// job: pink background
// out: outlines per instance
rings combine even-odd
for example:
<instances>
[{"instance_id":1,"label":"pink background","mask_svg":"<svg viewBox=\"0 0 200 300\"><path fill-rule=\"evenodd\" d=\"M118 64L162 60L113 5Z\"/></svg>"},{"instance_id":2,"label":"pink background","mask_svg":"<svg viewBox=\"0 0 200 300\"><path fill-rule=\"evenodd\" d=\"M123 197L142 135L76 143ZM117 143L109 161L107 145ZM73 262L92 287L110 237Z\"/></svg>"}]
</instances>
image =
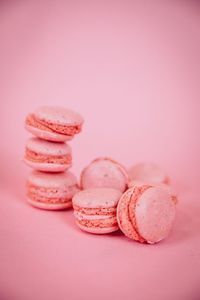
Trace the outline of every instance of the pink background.
<instances>
[{"instance_id":1,"label":"pink background","mask_svg":"<svg viewBox=\"0 0 200 300\"><path fill-rule=\"evenodd\" d=\"M0 1L0 86L1 98L0 103L1 153L0 196L1 200L0 219L0 300L106 299L165 300L191 300L200 299L200 207L199 198L200 158L199 126L200 102L199 96L200 86L200 6L198 1L150 1L145 4L141 1L36 1ZM143 245L127 240L120 232L112 235L98 236L83 233L75 227L72 211L58 212L48 212L35 209L27 205L25 195L25 180L30 170L19 161L23 155L24 145L29 135L22 127L26 114L43 104L62 105L79 111L85 118L84 131L71 142L74 154L74 171L78 176L82 168L94 158L103 155L110 156L127 166L143 160L155 161L167 170L180 197L176 223L170 237L162 243L153 246Z\"/></svg>"}]
</instances>

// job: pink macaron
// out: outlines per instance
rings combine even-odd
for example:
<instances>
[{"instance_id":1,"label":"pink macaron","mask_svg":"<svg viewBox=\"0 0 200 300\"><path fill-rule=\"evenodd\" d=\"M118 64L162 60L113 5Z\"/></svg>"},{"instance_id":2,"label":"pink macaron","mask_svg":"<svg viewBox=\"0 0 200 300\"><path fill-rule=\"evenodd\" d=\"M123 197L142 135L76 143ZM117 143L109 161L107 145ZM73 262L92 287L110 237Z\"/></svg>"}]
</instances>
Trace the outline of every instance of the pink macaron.
<instances>
[{"instance_id":1,"label":"pink macaron","mask_svg":"<svg viewBox=\"0 0 200 300\"><path fill-rule=\"evenodd\" d=\"M31 173L27 181L27 199L30 204L35 207L43 209L52 210L59 210L68 208L72 206L72 198L79 190L77 183L76 177L70 172L62 173L46 173L33 170Z\"/></svg>"},{"instance_id":2,"label":"pink macaron","mask_svg":"<svg viewBox=\"0 0 200 300\"><path fill-rule=\"evenodd\" d=\"M151 184L151 182L145 182L145 183L142 181L135 180L131 180L130 182L129 180L128 186L129 188L136 187L142 187L144 185L148 185L160 187L167 190L170 194L172 198L172 199L176 205L178 202L178 197L176 193L172 187L168 184L164 183Z\"/></svg>"},{"instance_id":3,"label":"pink macaron","mask_svg":"<svg viewBox=\"0 0 200 300\"><path fill-rule=\"evenodd\" d=\"M119 201L117 209L117 216L118 224L123 233L129 238L142 243L148 243L153 244L158 242L162 240L168 236L172 228L173 223L175 218L175 205L170 194L167 190L160 187L155 187L144 185L140 187L133 187L127 190L122 196Z\"/></svg>"},{"instance_id":4,"label":"pink macaron","mask_svg":"<svg viewBox=\"0 0 200 300\"><path fill-rule=\"evenodd\" d=\"M148 162L140 163L133 166L128 170L128 173L131 181L132 180L141 181L141 182L155 184L164 183L168 183L169 181L169 179L165 172L161 167L154 163Z\"/></svg>"},{"instance_id":5,"label":"pink macaron","mask_svg":"<svg viewBox=\"0 0 200 300\"><path fill-rule=\"evenodd\" d=\"M103 234L110 233L115 231L119 228L117 223L116 212L117 205L120 198L122 194L119 190L108 188L92 188L94 189L89 189L81 191L73 197L73 205L75 218L77 226L82 230L90 233L99 234Z\"/></svg>"},{"instance_id":6,"label":"pink macaron","mask_svg":"<svg viewBox=\"0 0 200 300\"><path fill-rule=\"evenodd\" d=\"M98 158L94 160L86 167L83 170L80 177L80 184L82 189L106 187L108 188L112 188L117 189L123 192L126 190L129 179L128 180L128 175L126 170L122 165L115 161L109 158L107 158L101 157L103 158Z\"/></svg>"},{"instance_id":7,"label":"pink macaron","mask_svg":"<svg viewBox=\"0 0 200 300\"><path fill-rule=\"evenodd\" d=\"M51 142L37 138L32 138L27 141L24 159L26 164L35 169L40 171L53 172L58 172L63 171L71 167L72 163L72 159L71 148L68 144L64 143L57 143Z\"/></svg>"},{"instance_id":8,"label":"pink macaron","mask_svg":"<svg viewBox=\"0 0 200 300\"><path fill-rule=\"evenodd\" d=\"M25 128L34 135L40 138L51 141L59 142L63 142L72 139L74 135L80 132L84 121L81 115L71 110L62 107L46 106L38 109L34 112L29 114L26 118L25 123Z\"/></svg>"}]
</instances>

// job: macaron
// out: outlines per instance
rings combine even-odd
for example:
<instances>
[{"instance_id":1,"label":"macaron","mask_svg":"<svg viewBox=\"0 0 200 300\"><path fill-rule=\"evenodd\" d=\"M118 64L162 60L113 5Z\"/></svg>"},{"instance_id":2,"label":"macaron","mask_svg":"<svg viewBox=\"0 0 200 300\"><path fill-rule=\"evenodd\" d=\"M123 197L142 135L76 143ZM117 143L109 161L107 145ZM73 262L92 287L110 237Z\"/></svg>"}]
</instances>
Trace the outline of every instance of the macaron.
<instances>
[{"instance_id":1,"label":"macaron","mask_svg":"<svg viewBox=\"0 0 200 300\"><path fill-rule=\"evenodd\" d=\"M31 173L27 181L27 197L28 203L35 207L42 209L53 210L60 210L68 208L72 206L72 198L79 190L77 183L76 177L70 172L62 173L46 173L33 170Z\"/></svg>"},{"instance_id":2,"label":"macaron","mask_svg":"<svg viewBox=\"0 0 200 300\"><path fill-rule=\"evenodd\" d=\"M103 234L110 233L115 231L119 228L117 223L116 212L117 205L120 198L122 194L119 190L108 188L92 188L94 189L89 189L81 191L74 196L72 202L73 202L74 214L77 226L82 230L90 233L99 234Z\"/></svg>"},{"instance_id":3,"label":"macaron","mask_svg":"<svg viewBox=\"0 0 200 300\"><path fill-rule=\"evenodd\" d=\"M165 172L161 167L154 163L148 162L143 162L145 163L140 163L133 166L128 170L128 175L129 173L130 180L142 181L143 182L148 182L152 184L163 183L169 183L169 179Z\"/></svg>"},{"instance_id":4,"label":"macaron","mask_svg":"<svg viewBox=\"0 0 200 300\"><path fill-rule=\"evenodd\" d=\"M64 143L57 143L51 142L37 138L31 138L27 141L24 158L25 163L34 169L41 171L52 172L58 172L66 170L72 166L72 159L71 148L68 144Z\"/></svg>"},{"instance_id":5,"label":"macaron","mask_svg":"<svg viewBox=\"0 0 200 300\"><path fill-rule=\"evenodd\" d=\"M80 179L80 184L82 189L95 188L99 188L104 187L117 189L123 192L126 190L129 179L128 180L128 175L126 170L122 165L110 158L109 158L101 157L103 158L98 158L92 161L89 165L84 168L81 174Z\"/></svg>"},{"instance_id":6,"label":"macaron","mask_svg":"<svg viewBox=\"0 0 200 300\"><path fill-rule=\"evenodd\" d=\"M176 193L173 188L169 185L165 183L163 183L151 184L150 182L146 182L135 180L131 180L130 182L129 180L128 186L129 188L136 187L142 187L144 185L150 185L160 187L166 189L170 194L172 198L172 199L176 205L178 202L178 197Z\"/></svg>"},{"instance_id":7,"label":"macaron","mask_svg":"<svg viewBox=\"0 0 200 300\"><path fill-rule=\"evenodd\" d=\"M26 118L25 123L25 128L34 135L40 138L51 141L59 142L63 142L72 139L75 134L77 134L81 131L82 125L84 121L81 115L73 111L66 108L54 106L45 106L39 108L34 112L29 114Z\"/></svg>"},{"instance_id":8,"label":"macaron","mask_svg":"<svg viewBox=\"0 0 200 300\"><path fill-rule=\"evenodd\" d=\"M117 208L117 216L118 224L123 233L129 238L136 241L143 243L147 243L152 244L156 243L166 238L169 234L172 228L175 218L175 205L170 194L167 190L160 187L153 187L148 185L144 185L140 187L133 187L127 190L122 196L119 201Z\"/></svg>"}]
</instances>

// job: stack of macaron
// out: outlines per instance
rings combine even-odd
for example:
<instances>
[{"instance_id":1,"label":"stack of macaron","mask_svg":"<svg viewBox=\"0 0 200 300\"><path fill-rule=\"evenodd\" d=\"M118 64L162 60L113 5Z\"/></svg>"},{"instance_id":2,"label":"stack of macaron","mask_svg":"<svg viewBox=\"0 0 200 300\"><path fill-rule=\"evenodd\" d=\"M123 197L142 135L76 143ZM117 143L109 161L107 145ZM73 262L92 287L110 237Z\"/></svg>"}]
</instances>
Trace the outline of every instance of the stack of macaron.
<instances>
[{"instance_id":1,"label":"stack of macaron","mask_svg":"<svg viewBox=\"0 0 200 300\"><path fill-rule=\"evenodd\" d=\"M128 170L118 162L108 157L101 157L94 160L85 167L81 173L79 186L75 175L68 170L72 165L72 154L71 149L67 142L80 132L83 124L83 118L77 113L68 109L59 107L42 107L27 116L25 123L25 128L35 136L31 138L27 141L24 159L27 165L34 169L31 173L27 181L27 194L28 202L33 206L44 209L53 210L65 209L72 206L74 211L75 222L82 231L97 234L105 234L114 232L120 229L129 239L143 243L154 244L166 238L170 232L174 223L177 200L177 196L170 185L169 177L166 174L160 167L153 163L142 163L135 165Z\"/></svg>"},{"instance_id":2,"label":"stack of macaron","mask_svg":"<svg viewBox=\"0 0 200 300\"><path fill-rule=\"evenodd\" d=\"M71 148L66 142L70 141L73 137L81 131L83 119L79 114L66 108L45 106L38 109L34 112L27 115L25 122L25 128L35 136L28 140L25 149L24 160L33 170L30 174L27 183L27 194L28 202L32 205L39 208L51 210L56 210L65 209L72 206L72 198L79 190L77 180L74 174L69 171L69 169L72 165L72 153Z\"/></svg>"},{"instance_id":3,"label":"stack of macaron","mask_svg":"<svg viewBox=\"0 0 200 300\"><path fill-rule=\"evenodd\" d=\"M101 234L110 233L121 229L125 236L133 240L143 243L154 244L166 238L171 230L175 217L175 205L177 202L177 198L169 185L169 179L160 167L151 163L144 163L133 166L128 172L122 165L110 158L103 157L94 160L87 166L83 169L80 179L80 186L82 190L75 195L72 200L73 204L75 220L78 227L82 230L90 233Z\"/></svg>"}]
</instances>

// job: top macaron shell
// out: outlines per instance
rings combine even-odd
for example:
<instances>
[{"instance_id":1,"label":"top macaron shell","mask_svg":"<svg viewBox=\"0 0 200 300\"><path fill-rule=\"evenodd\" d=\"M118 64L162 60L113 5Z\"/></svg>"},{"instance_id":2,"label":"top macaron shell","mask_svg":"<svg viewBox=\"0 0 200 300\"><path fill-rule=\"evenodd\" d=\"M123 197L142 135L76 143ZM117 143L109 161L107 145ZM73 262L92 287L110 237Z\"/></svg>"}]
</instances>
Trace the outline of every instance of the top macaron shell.
<instances>
[{"instance_id":1,"label":"top macaron shell","mask_svg":"<svg viewBox=\"0 0 200 300\"><path fill-rule=\"evenodd\" d=\"M122 194L119 190L114 189L110 188L90 188L92 189L83 190L76 194L73 198L73 205L86 208L103 208L116 207L118 203L119 199Z\"/></svg>"},{"instance_id":2,"label":"top macaron shell","mask_svg":"<svg viewBox=\"0 0 200 300\"><path fill-rule=\"evenodd\" d=\"M128 173L131 180L141 181L141 182L154 184L161 183L168 183L169 179L166 174L164 170L160 167L154 163L148 162L143 162L145 163L140 163L133 166L128 170Z\"/></svg>"},{"instance_id":3,"label":"top macaron shell","mask_svg":"<svg viewBox=\"0 0 200 300\"><path fill-rule=\"evenodd\" d=\"M46 121L54 124L67 125L71 126L78 125L82 124L84 120L83 119L80 114L72 110L61 107L56 106L54 107L45 106L36 110L34 114L36 117L38 119L42 121Z\"/></svg>"},{"instance_id":4,"label":"top macaron shell","mask_svg":"<svg viewBox=\"0 0 200 300\"><path fill-rule=\"evenodd\" d=\"M81 174L80 182L81 186L83 189L94 188L98 188L103 187L117 189L123 192L126 190L128 182L128 176L126 171L125 168L118 163L111 159L102 157L103 158L98 158L94 160L86 167L84 169Z\"/></svg>"},{"instance_id":5,"label":"top macaron shell","mask_svg":"<svg viewBox=\"0 0 200 300\"><path fill-rule=\"evenodd\" d=\"M84 121L81 115L71 110L62 107L52 106L45 106L41 107L31 114L27 116L25 124L25 128L34 135L42 139L49 140L47 141L62 142L68 141L73 138L74 134L73 132L69 134L64 134L58 130L54 131L48 124L55 125L61 125L67 128L72 128L78 126L80 131ZM36 124L29 124L28 120L33 116L35 120ZM40 122L45 125L41 125Z\"/></svg>"},{"instance_id":6,"label":"top macaron shell","mask_svg":"<svg viewBox=\"0 0 200 300\"><path fill-rule=\"evenodd\" d=\"M25 153L25 156L24 161L31 167L37 170L41 171L54 172L58 172L63 171L67 169L72 166L71 159L72 153L71 148L68 144L64 143L55 143L44 140L37 138L30 138L27 143L26 146L26 152L27 154L29 150L30 151L36 154L36 157L39 154L43 155L46 159L47 160L43 162L37 161L32 161ZM70 159L69 163L49 162L47 162L49 157L50 158L52 157L67 157Z\"/></svg>"}]
</instances>

